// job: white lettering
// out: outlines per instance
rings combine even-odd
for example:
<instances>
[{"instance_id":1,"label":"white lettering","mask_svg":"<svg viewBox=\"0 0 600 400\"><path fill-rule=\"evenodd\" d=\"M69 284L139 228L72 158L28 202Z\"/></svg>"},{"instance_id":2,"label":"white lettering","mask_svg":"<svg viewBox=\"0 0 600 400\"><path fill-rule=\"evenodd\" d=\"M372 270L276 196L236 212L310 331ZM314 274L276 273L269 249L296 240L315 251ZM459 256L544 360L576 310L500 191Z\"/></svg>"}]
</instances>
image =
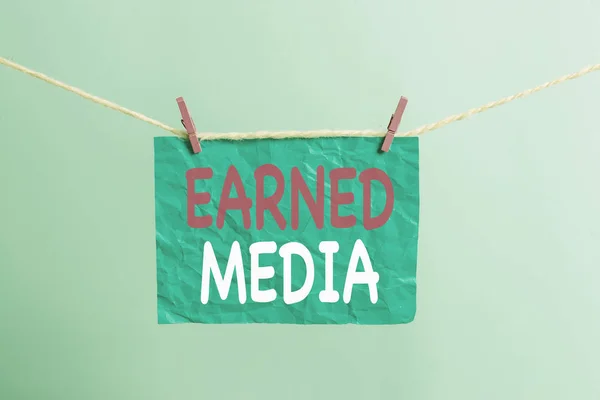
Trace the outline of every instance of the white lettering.
<instances>
[{"instance_id":1,"label":"white lettering","mask_svg":"<svg viewBox=\"0 0 600 400\"><path fill-rule=\"evenodd\" d=\"M283 296L285 304L293 304L304 300L309 294L314 282L314 263L310 251L305 246L300 243L294 242L283 245L279 251L280 256L283 258L283 288L284 292ZM304 261L306 268L306 278L301 288L295 291L292 291L292 255L299 255Z\"/></svg>"},{"instance_id":2,"label":"white lettering","mask_svg":"<svg viewBox=\"0 0 600 400\"><path fill-rule=\"evenodd\" d=\"M319 300L323 303L335 303L339 301L340 293L333 289L333 254L339 252L339 244L335 241L324 241L319 244L319 251L325 254L325 289L319 293Z\"/></svg>"},{"instance_id":3,"label":"white lettering","mask_svg":"<svg viewBox=\"0 0 600 400\"><path fill-rule=\"evenodd\" d=\"M277 246L275 242L257 242L250 245L249 249L251 256L251 298L254 302L261 303L267 303L275 300L277 296L276 290L272 288L265 290L260 290L259 288L260 280L270 279L274 277L275 273L275 270L273 266L259 266L259 258L261 254L274 254L277 250Z\"/></svg>"},{"instance_id":4,"label":"white lettering","mask_svg":"<svg viewBox=\"0 0 600 400\"><path fill-rule=\"evenodd\" d=\"M224 276L222 276L216 258L213 248L210 242L205 242L203 256L202 278L201 287L201 300L202 304L207 304L209 299L209 293L210 275L212 271L218 291L222 300L227 299L231 285L234 270L235 269L238 286L238 292L239 302L243 305L246 301L246 291L242 257L239 243L236 240L232 245Z\"/></svg>"},{"instance_id":5,"label":"white lettering","mask_svg":"<svg viewBox=\"0 0 600 400\"><path fill-rule=\"evenodd\" d=\"M352 293L353 285L358 284L367 284L369 289L370 300L374 305L378 299L378 295L376 283L379 281L379 274L373 271L372 265L366 248L360 239L355 242L350 259L343 294L343 300L346 304L350 302ZM365 271L361 272L356 271L359 259L361 260Z\"/></svg>"}]
</instances>

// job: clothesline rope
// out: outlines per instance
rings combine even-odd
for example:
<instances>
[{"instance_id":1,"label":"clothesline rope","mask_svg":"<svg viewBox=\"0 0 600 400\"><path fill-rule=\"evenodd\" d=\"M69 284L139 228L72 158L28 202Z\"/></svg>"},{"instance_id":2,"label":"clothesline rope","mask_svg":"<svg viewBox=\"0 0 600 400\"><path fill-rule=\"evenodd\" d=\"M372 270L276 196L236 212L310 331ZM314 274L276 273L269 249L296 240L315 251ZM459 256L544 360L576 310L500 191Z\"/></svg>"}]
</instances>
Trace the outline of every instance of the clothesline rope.
<instances>
[{"instance_id":1,"label":"clothesline rope","mask_svg":"<svg viewBox=\"0 0 600 400\"><path fill-rule=\"evenodd\" d=\"M384 137L387 131L363 130L315 130L313 131L270 131L217 133L197 133L198 138L203 141L212 140L242 140L299 138L310 139L324 137ZM538 86L466 111L462 113L453 115L436 122L422 126L418 128L401 133L396 133L397 137L417 136L442 127L496 107L521 98L566 81L578 78L591 72L600 70L600 63L586 67L577 72L566 75ZM76 94L91 101L158 127L180 137L187 138L187 132L182 129L177 129L137 112L128 109L105 99L93 95L73 86L66 84L39 72L30 69L5 58L0 57L0 63L11 68Z\"/></svg>"}]
</instances>

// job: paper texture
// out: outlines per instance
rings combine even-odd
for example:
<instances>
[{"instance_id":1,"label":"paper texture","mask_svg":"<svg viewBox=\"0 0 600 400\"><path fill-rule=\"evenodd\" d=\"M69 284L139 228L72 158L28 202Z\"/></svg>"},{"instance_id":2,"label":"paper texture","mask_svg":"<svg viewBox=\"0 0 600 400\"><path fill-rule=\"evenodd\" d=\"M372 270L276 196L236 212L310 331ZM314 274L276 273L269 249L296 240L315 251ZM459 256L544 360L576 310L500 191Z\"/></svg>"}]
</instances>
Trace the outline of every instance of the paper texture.
<instances>
[{"instance_id":1,"label":"paper texture","mask_svg":"<svg viewBox=\"0 0 600 400\"><path fill-rule=\"evenodd\" d=\"M155 141L155 185L158 300L158 322L162 324L181 323L389 324L407 323L413 320L416 309L416 267L419 214L418 138L396 138L389 153L380 153L381 138L344 138L228 141L203 142L203 153L193 155L187 142L178 138L158 137Z\"/></svg>"}]
</instances>

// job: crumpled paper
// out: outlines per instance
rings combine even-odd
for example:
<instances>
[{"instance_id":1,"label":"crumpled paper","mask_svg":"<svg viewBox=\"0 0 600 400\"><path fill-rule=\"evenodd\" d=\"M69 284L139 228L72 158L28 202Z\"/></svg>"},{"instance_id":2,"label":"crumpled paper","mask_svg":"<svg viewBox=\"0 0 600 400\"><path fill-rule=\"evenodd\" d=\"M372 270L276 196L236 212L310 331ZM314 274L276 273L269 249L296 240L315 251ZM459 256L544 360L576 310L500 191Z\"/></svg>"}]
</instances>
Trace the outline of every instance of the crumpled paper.
<instances>
[{"instance_id":1,"label":"crumpled paper","mask_svg":"<svg viewBox=\"0 0 600 400\"><path fill-rule=\"evenodd\" d=\"M203 152L196 154L191 153L188 141L173 137L156 137L155 142L155 195L158 302L158 320L159 324L188 323L382 324L396 324L412 322L416 311L416 269L419 215L419 151L417 138L396 138L389 153L380 153L381 138L333 138L202 142ZM285 304L283 297L283 260L278 252L260 255L260 266L274 266L274 278L260 280L260 290L274 288L277 294L274 302L256 303L251 298L251 274L249 245L262 241L275 241L278 250L287 242L300 242L309 249L314 263L314 283L307 297L296 304ZM368 168L380 168L390 177L394 191L393 211L388 221L378 229L366 230L363 226L363 188L358 175ZM227 298L222 300L217 290L214 277L210 277L208 303L201 303L204 244L211 242L220 270L224 275L233 241L239 242L242 256L247 301L240 305L237 276L234 272ZM288 223L282 230L269 212L265 212L264 227L259 230L256 226L256 194L255 169L264 164L274 164L285 176L285 190L278 207ZM301 195L299 229L291 228L291 168L297 167L314 197L316 188L317 169L321 165L325 170L325 185L324 227L318 229ZM222 230L216 226L219 203L226 174L231 165L237 168L247 196L252 199L251 229L244 229L241 210L227 212ZM376 304L371 303L368 284L353 285L351 300L346 304L342 298L350 258L355 242L359 239L365 244L374 270L379 274ZM332 227L330 170L344 167L355 168L357 177L339 182L339 191L354 193L354 204L339 206L339 215L356 215L356 226L344 229ZM193 228L188 225L188 185L185 173L190 169L212 167L213 178L195 181L195 192L210 192L210 203L196 206L195 214L213 216L212 226L205 228ZM321 241L337 241L340 247L333 260L333 287L339 294L339 302L321 303L318 293L325 288L325 255L318 250ZM305 262L295 255L292 259L292 286L295 291L303 285L306 275ZM380 213L385 202L385 190L375 182L372 187L372 215ZM267 196L275 192L275 180L266 177L264 191ZM230 197L238 196L233 189Z\"/></svg>"}]
</instances>

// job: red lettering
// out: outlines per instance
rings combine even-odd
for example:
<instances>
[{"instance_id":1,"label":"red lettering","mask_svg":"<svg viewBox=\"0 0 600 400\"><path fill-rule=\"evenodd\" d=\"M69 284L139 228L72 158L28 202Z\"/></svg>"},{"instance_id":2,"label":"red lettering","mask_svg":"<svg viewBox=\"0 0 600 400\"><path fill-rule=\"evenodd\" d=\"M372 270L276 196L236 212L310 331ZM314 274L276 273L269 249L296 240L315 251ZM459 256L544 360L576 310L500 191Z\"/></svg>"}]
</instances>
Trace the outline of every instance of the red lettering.
<instances>
[{"instance_id":1,"label":"red lettering","mask_svg":"<svg viewBox=\"0 0 600 400\"><path fill-rule=\"evenodd\" d=\"M393 210L394 198L394 192L391 180L385 172L376 168L371 168L364 171L360 174L359 179L363 186L363 222L365 229L370 230L378 228L385 224L389 219ZM373 217L371 215L371 181L376 180L383 184L386 194L386 202L383 210L380 215Z\"/></svg>"},{"instance_id":2,"label":"red lettering","mask_svg":"<svg viewBox=\"0 0 600 400\"><path fill-rule=\"evenodd\" d=\"M213 172L211 168L193 168L186 171L187 189L187 221L189 226L193 228L208 228L212 223L212 218L210 215L202 216L195 216L195 206L201 204L207 204L210 202L211 196L209 192L203 192L197 193L195 190L195 181L202 179L209 179L213 177Z\"/></svg>"},{"instance_id":3,"label":"red lettering","mask_svg":"<svg viewBox=\"0 0 600 400\"><path fill-rule=\"evenodd\" d=\"M348 228L353 227L356 223L356 217L352 215L348 216L339 216L339 205L351 204L354 200L354 196L353 193L349 192L340 193L338 185L339 181L345 179L352 179L356 177L356 170L353 168L337 168L330 171L331 189L331 223L333 227L340 228Z\"/></svg>"},{"instance_id":4,"label":"red lettering","mask_svg":"<svg viewBox=\"0 0 600 400\"><path fill-rule=\"evenodd\" d=\"M234 166L230 166L227 172L223 187L219 204L217 219L217 226L219 229L223 228L226 213L230 210L241 210L243 219L244 228L249 229L251 224L250 211L252 204L252 200L246 196L243 184L240 176L237 170ZM237 198L232 198L229 196L232 188L234 186L237 193Z\"/></svg>"},{"instance_id":5,"label":"red lettering","mask_svg":"<svg viewBox=\"0 0 600 400\"><path fill-rule=\"evenodd\" d=\"M266 164L257 168L254 174L256 182L256 226L260 231L264 226L264 211L269 210L277 223L280 229L285 229L286 225L285 219L278 207L278 204L284 193L284 188L285 182L282 172L274 164ZM265 176L270 176L276 179L276 186L275 193L269 197L265 197L264 189L265 189Z\"/></svg>"},{"instance_id":6,"label":"red lettering","mask_svg":"<svg viewBox=\"0 0 600 400\"><path fill-rule=\"evenodd\" d=\"M316 190L316 194L315 198L312 197L309 189L298 168L294 167L291 173L291 194L292 198L291 203L291 225L294 230L298 229L299 223L299 195L301 194L309 210L317 228L322 230L324 223L324 169L321 165L317 167Z\"/></svg>"},{"instance_id":7,"label":"red lettering","mask_svg":"<svg viewBox=\"0 0 600 400\"><path fill-rule=\"evenodd\" d=\"M362 215L364 229L371 230L379 228L390 219L393 209L395 193L391 179L383 170L371 168L360 173L359 180L362 186L363 211ZM285 189L285 180L281 170L271 163L257 168L254 174L256 185L256 227L259 231L265 227L265 211L269 211L280 229L285 229L287 224L284 216L278 206L284 195ZM291 229L298 230L300 223L300 198L301 195L318 230L324 228L325 189L325 171L323 166L318 166L316 170L315 191L312 193L299 168L295 167L291 169ZM232 210L241 210L244 229L251 229L251 210L253 202L246 194L242 180L235 166L230 166L225 177L218 207L216 226L220 229L224 228L226 215ZM330 171L330 204L331 226L335 228L350 228L356 225L357 219L354 215L340 216L340 206L351 205L354 201L354 194L350 192L340 192L340 181L357 178L356 168L337 168ZM210 204L212 195L207 192L196 192L195 185L197 180L207 180L213 177L213 168L193 168L186 171L187 191L187 222L191 228L206 228L212 225L213 217L209 215L196 216L196 206ZM379 215L373 216L372 193L373 181L378 181L385 189L385 205ZM273 194L267 197L265 193L267 177L272 177L275 182ZM231 197L234 187L238 197Z\"/></svg>"}]
</instances>

